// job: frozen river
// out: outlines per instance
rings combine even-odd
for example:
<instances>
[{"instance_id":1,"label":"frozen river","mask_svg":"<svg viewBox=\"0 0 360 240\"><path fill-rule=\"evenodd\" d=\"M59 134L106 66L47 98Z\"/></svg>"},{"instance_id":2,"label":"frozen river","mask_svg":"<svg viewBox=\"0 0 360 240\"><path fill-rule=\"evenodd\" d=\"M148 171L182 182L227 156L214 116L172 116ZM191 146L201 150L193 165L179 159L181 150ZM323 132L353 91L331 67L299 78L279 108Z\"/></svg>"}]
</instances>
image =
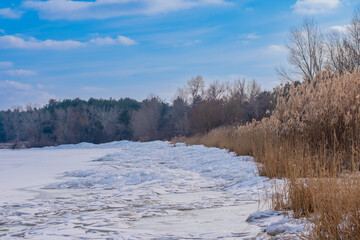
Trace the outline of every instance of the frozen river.
<instances>
[{"instance_id":1,"label":"frozen river","mask_svg":"<svg viewBox=\"0 0 360 240\"><path fill-rule=\"evenodd\" d=\"M22 238L35 239L185 239L193 238L200 239L250 239L256 237L262 230L259 224L245 222L250 214L259 210L266 210L266 206L260 200L265 198L266 190L269 186L269 179L258 176L255 163L248 157L238 157L224 150L199 146L186 146L182 144L173 145L165 142L142 143L124 141L98 145L89 144L67 145L38 149L16 150L0 150L0 239Z\"/></svg>"}]
</instances>

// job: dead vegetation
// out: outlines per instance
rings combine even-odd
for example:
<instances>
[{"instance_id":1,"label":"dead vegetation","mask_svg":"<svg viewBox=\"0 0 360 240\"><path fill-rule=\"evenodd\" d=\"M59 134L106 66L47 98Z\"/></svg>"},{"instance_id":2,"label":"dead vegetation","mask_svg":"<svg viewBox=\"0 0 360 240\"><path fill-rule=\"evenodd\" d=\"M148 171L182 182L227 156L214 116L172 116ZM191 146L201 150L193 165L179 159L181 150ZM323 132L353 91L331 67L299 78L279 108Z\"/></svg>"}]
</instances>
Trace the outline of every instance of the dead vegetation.
<instances>
[{"instance_id":1,"label":"dead vegetation","mask_svg":"<svg viewBox=\"0 0 360 240\"><path fill-rule=\"evenodd\" d=\"M203 144L207 146L230 149L240 155L252 155L259 164L259 173L270 178L285 178L286 183L283 188L277 189L277 193L273 197L273 207L282 210L292 210L296 217L308 217L314 223L310 238L315 239L360 239L360 187L358 175L360 159L360 73L354 70L354 73L341 75L322 72L313 80L298 85L292 84L289 89L277 89L277 104L272 116L261 121L255 121L244 126L218 128L205 135L184 139L189 144Z\"/></svg>"}]
</instances>

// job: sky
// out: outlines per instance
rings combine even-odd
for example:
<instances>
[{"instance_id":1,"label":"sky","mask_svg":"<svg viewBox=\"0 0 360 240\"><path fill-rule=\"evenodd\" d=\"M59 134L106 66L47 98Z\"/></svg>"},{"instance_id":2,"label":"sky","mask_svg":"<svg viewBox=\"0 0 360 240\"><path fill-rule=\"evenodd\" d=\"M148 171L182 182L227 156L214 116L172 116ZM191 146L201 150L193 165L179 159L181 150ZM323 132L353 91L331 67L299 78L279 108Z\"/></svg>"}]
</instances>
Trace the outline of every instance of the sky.
<instances>
[{"instance_id":1,"label":"sky","mask_svg":"<svg viewBox=\"0 0 360 240\"><path fill-rule=\"evenodd\" d=\"M20 105L24 106L29 103L43 105L51 99L83 98L119 98L128 97L141 100L155 94L168 102L172 101L177 89L193 77L201 75L207 84L217 80L221 82L233 81L239 79L256 80L264 89L269 90L279 84L279 79L274 70L276 66L286 65L287 59L286 41L289 30L299 24L305 17L313 17L324 31L332 29L342 30L350 21L356 1L352 0L90 0L0 0L0 111Z\"/></svg>"}]
</instances>

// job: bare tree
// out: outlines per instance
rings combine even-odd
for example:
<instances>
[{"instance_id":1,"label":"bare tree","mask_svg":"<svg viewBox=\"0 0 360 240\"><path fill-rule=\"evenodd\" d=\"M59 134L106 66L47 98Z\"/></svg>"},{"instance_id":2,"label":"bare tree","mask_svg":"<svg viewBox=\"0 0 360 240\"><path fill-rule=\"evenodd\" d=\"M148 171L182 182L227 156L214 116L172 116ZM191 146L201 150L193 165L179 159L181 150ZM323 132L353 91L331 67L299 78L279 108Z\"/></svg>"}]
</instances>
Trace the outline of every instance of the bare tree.
<instances>
[{"instance_id":1,"label":"bare tree","mask_svg":"<svg viewBox=\"0 0 360 240\"><path fill-rule=\"evenodd\" d=\"M236 80L235 82L226 84L226 90L225 99L228 101L234 100L240 103L243 103L246 99L245 80L244 78L241 82L241 80Z\"/></svg>"},{"instance_id":2,"label":"bare tree","mask_svg":"<svg viewBox=\"0 0 360 240\"><path fill-rule=\"evenodd\" d=\"M257 84L255 80L252 80L251 82L247 84L246 90L247 100L246 109L247 121L252 121L252 120L257 118L257 98L260 94L261 93L261 89L260 85Z\"/></svg>"},{"instance_id":3,"label":"bare tree","mask_svg":"<svg viewBox=\"0 0 360 240\"><path fill-rule=\"evenodd\" d=\"M219 82L220 81L216 81L209 85L209 86L206 91L206 96L207 100L213 100L220 99L224 93L225 91L225 85Z\"/></svg>"},{"instance_id":4,"label":"bare tree","mask_svg":"<svg viewBox=\"0 0 360 240\"><path fill-rule=\"evenodd\" d=\"M284 69L278 69L278 73L283 79L287 80L291 79L295 81L297 76L299 76L304 80L311 80L315 78L316 74L324 69L324 39L323 35L317 26L313 19L304 19L301 25L291 30L288 37L288 42L286 46L289 51L289 63L293 68L288 72Z\"/></svg>"},{"instance_id":5,"label":"bare tree","mask_svg":"<svg viewBox=\"0 0 360 240\"><path fill-rule=\"evenodd\" d=\"M60 108L55 110L55 114L57 118L56 124L56 128L55 133L56 134L58 143L62 143L61 144L65 143L69 143L70 141L69 137L70 133L69 132L69 128L70 122L68 117L68 113L66 109L60 109Z\"/></svg>"},{"instance_id":6,"label":"bare tree","mask_svg":"<svg viewBox=\"0 0 360 240\"><path fill-rule=\"evenodd\" d=\"M179 99L181 99L183 102L188 103L188 98L189 98L188 94L189 95L186 89L182 88L178 88L174 98L174 100Z\"/></svg>"},{"instance_id":7,"label":"bare tree","mask_svg":"<svg viewBox=\"0 0 360 240\"><path fill-rule=\"evenodd\" d=\"M351 72L360 65L360 8L356 7L350 24L347 28L345 32L333 31L327 34L326 38L327 54L327 68L333 72L343 73L347 72Z\"/></svg>"},{"instance_id":8,"label":"bare tree","mask_svg":"<svg viewBox=\"0 0 360 240\"><path fill-rule=\"evenodd\" d=\"M58 137L58 143L77 143L85 140L85 133L88 128L88 120L85 110L78 106L76 107L70 107L66 109L56 109L55 112L58 120L56 127L56 134Z\"/></svg>"},{"instance_id":9,"label":"bare tree","mask_svg":"<svg viewBox=\"0 0 360 240\"><path fill-rule=\"evenodd\" d=\"M254 80L252 80L249 84L248 82L247 89L247 94L248 100L250 103L254 102L256 98L261 92L261 88L259 84Z\"/></svg>"},{"instance_id":10,"label":"bare tree","mask_svg":"<svg viewBox=\"0 0 360 240\"><path fill-rule=\"evenodd\" d=\"M297 81L294 78L294 76L292 76L291 69L288 68L283 65L278 65L280 66L276 66L275 69L276 74L279 76L282 81L286 83L288 82L292 82Z\"/></svg>"},{"instance_id":11,"label":"bare tree","mask_svg":"<svg viewBox=\"0 0 360 240\"><path fill-rule=\"evenodd\" d=\"M16 144L21 140L23 133L24 117L23 119L24 114L22 114L24 110L23 109L21 106L17 106L13 108L12 116L13 115L12 119L13 123L13 129L16 137L15 140L15 144Z\"/></svg>"},{"instance_id":12,"label":"bare tree","mask_svg":"<svg viewBox=\"0 0 360 240\"><path fill-rule=\"evenodd\" d=\"M187 114L189 110L189 106L187 104L183 99L179 98L178 98L173 101L173 104L171 110L172 119L174 126L174 135L177 136L185 136L188 134L189 130L189 122Z\"/></svg>"},{"instance_id":13,"label":"bare tree","mask_svg":"<svg viewBox=\"0 0 360 240\"><path fill-rule=\"evenodd\" d=\"M141 107L138 111L134 111L132 115L131 126L133 133L133 137L137 140L145 140L145 141L158 139L159 135L159 129L161 121L162 113L162 101L158 98L154 97L146 100L142 103Z\"/></svg>"},{"instance_id":14,"label":"bare tree","mask_svg":"<svg viewBox=\"0 0 360 240\"><path fill-rule=\"evenodd\" d=\"M359 66L360 64L360 8L359 6L354 9L354 11L353 16L351 22L352 23L348 26L349 36L349 40L354 52L354 58L357 66Z\"/></svg>"},{"instance_id":15,"label":"bare tree","mask_svg":"<svg viewBox=\"0 0 360 240\"><path fill-rule=\"evenodd\" d=\"M203 79L201 76L196 76L196 77L191 79L187 82L186 89L187 93L189 94L191 99L190 100L192 105L193 105L201 101L204 94L204 89L205 87Z\"/></svg>"},{"instance_id":16,"label":"bare tree","mask_svg":"<svg viewBox=\"0 0 360 240\"><path fill-rule=\"evenodd\" d=\"M345 72L351 72L357 66L356 59L356 54L352 45L347 35L344 34L337 31L333 31L327 35L327 49L328 54L327 61L328 59L327 68L334 72L344 73Z\"/></svg>"},{"instance_id":17,"label":"bare tree","mask_svg":"<svg viewBox=\"0 0 360 240\"><path fill-rule=\"evenodd\" d=\"M97 117L98 121L100 122L103 129L104 137L105 140L110 141L116 138L119 128L120 130L123 126L122 127L120 123L118 123L118 117L120 114L119 110L113 107L108 109L102 108L94 108L93 111Z\"/></svg>"}]
</instances>

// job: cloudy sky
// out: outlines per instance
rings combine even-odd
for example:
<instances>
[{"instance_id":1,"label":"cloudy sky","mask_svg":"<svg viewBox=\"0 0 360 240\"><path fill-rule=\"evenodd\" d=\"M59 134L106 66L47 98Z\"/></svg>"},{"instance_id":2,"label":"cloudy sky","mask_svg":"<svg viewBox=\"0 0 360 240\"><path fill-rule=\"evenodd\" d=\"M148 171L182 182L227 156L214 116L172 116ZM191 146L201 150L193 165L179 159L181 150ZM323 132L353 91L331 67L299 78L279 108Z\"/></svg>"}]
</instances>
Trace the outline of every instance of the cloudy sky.
<instances>
[{"instance_id":1,"label":"cloudy sky","mask_svg":"<svg viewBox=\"0 0 360 240\"><path fill-rule=\"evenodd\" d=\"M187 80L196 75L202 75L206 82L235 80L240 78L255 79L266 89L271 89L279 83L274 70L275 66L286 63L287 54L284 45L289 29L299 23L304 17L312 16L323 29L340 29L350 21L355 0L90 0L14 0L0 2L0 109L6 109L16 105L24 105L28 103L45 104L51 98L59 99L80 97L86 99L90 97L114 98L129 97L140 100L153 93L170 102L176 89L185 84Z\"/></svg>"}]
</instances>

